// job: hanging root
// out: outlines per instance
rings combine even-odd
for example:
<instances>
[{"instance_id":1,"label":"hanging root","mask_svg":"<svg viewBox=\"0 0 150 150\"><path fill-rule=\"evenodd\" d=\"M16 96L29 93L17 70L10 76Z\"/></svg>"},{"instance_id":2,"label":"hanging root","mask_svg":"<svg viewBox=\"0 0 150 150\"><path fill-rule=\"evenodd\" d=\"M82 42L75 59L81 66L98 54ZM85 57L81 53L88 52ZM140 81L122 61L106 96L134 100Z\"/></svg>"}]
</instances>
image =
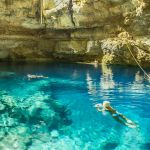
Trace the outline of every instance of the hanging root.
<instances>
[{"instance_id":1,"label":"hanging root","mask_svg":"<svg viewBox=\"0 0 150 150\"><path fill-rule=\"evenodd\" d=\"M126 44L126 45L131 55L132 56L136 63L143 72L145 76L146 75L147 78L150 79L150 76L149 75L143 68L137 60L131 50L129 46L129 43Z\"/></svg>"},{"instance_id":2,"label":"hanging root","mask_svg":"<svg viewBox=\"0 0 150 150\"><path fill-rule=\"evenodd\" d=\"M71 19L71 21L75 27L75 22L73 16L74 11L73 10L73 0L69 0L68 8Z\"/></svg>"}]
</instances>

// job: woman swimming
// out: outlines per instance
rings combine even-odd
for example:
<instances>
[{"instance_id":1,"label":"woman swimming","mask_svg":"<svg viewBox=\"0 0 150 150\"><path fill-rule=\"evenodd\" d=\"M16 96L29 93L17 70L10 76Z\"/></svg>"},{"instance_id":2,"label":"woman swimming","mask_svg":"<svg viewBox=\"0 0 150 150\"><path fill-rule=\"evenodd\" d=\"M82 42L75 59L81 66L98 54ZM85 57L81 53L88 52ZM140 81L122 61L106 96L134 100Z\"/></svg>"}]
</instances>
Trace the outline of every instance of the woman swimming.
<instances>
[{"instance_id":1,"label":"woman swimming","mask_svg":"<svg viewBox=\"0 0 150 150\"><path fill-rule=\"evenodd\" d=\"M136 128L137 126L135 123L130 120L120 113L118 112L112 107L111 106L109 101L104 101L103 104L96 104L95 106L97 110L101 112L104 111L108 111L112 116L115 120L131 128Z\"/></svg>"},{"instance_id":2,"label":"woman swimming","mask_svg":"<svg viewBox=\"0 0 150 150\"><path fill-rule=\"evenodd\" d=\"M48 77L41 75L37 75L27 74L27 76L28 80L33 79L45 78L49 78Z\"/></svg>"}]
</instances>

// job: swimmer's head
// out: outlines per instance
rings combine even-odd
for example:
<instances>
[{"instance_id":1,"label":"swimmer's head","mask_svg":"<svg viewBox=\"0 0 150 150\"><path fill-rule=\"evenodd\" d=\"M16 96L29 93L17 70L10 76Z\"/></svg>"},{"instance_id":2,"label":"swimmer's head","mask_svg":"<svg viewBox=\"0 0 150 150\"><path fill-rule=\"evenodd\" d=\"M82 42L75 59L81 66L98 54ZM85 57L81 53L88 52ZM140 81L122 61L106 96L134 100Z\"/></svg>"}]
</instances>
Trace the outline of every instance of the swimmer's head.
<instances>
[{"instance_id":1,"label":"swimmer's head","mask_svg":"<svg viewBox=\"0 0 150 150\"><path fill-rule=\"evenodd\" d=\"M103 106L106 110L107 108L108 107L110 106L110 102L109 101L105 101L103 102Z\"/></svg>"}]
</instances>

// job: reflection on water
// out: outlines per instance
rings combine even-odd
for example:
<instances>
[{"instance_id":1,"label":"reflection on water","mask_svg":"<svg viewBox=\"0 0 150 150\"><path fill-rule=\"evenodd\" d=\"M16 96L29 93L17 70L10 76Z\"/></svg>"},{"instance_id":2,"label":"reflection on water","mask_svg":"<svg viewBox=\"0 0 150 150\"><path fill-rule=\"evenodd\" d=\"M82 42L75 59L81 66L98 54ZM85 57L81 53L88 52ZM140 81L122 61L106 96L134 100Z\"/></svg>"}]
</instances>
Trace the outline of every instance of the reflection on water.
<instances>
[{"instance_id":1,"label":"reflection on water","mask_svg":"<svg viewBox=\"0 0 150 150\"><path fill-rule=\"evenodd\" d=\"M94 96L95 95L97 91L96 86L96 82L95 84L91 77L88 71L86 75L87 86L88 92L89 94Z\"/></svg>"},{"instance_id":2,"label":"reflection on water","mask_svg":"<svg viewBox=\"0 0 150 150\"><path fill-rule=\"evenodd\" d=\"M100 66L72 64L34 64L26 65L20 64L16 65L10 64L9 65L1 64L0 69L0 140L0 150L15 150L13 149L24 150L28 149L31 150L75 150L107 150L111 149L120 150L140 149L145 150L148 148L150 141L149 130L150 120L150 114L149 110L150 106L150 89L149 82L144 78L142 73L137 68L117 66ZM108 99L115 109L124 114L132 120L139 124L140 128L136 129L131 129L120 124L111 118L109 114L104 115L96 111L93 105ZM28 80L26 76L28 74L41 74L50 77L46 79Z\"/></svg>"},{"instance_id":3,"label":"reflection on water","mask_svg":"<svg viewBox=\"0 0 150 150\"><path fill-rule=\"evenodd\" d=\"M106 90L111 89L113 89L115 87L115 83L113 79L113 73L111 67L110 67L106 65L102 65L102 74L101 78L100 85L102 89L108 89Z\"/></svg>"}]
</instances>

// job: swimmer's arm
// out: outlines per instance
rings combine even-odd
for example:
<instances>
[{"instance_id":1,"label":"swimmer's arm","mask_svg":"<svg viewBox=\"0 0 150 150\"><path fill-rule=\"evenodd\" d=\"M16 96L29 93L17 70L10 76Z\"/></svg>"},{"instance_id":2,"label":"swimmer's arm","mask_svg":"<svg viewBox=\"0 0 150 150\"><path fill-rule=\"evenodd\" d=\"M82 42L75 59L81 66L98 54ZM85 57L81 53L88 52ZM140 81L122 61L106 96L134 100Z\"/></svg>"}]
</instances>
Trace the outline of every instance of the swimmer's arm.
<instances>
[{"instance_id":1,"label":"swimmer's arm","mask_svg":"<svg viewBox=\"0 0 150 150\"><path fill-rule=\"evenodd\" d=\"M100 109L100 107L95 108L98 109L96 110L100 112L104 111L104 109Z\"/></svg>"}]
</instances>

